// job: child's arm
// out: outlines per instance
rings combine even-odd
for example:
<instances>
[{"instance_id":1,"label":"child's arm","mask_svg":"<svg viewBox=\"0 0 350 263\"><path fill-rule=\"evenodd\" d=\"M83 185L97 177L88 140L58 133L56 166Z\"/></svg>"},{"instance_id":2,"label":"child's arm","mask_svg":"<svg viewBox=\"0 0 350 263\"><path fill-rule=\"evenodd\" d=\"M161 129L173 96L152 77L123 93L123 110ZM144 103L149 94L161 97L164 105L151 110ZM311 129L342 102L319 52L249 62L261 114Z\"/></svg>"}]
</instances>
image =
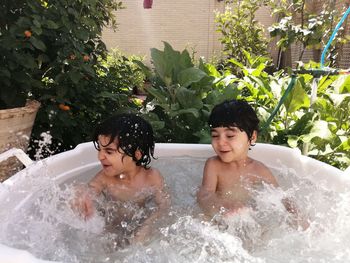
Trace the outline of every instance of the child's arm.
<instances>
[{"instance_id":1,"label":"child's arm","mask_svg":"<svg viewBox=\"0 0 350 263\"><path fill-rule=\"evenodd\" d=\"M157 205L158 209L153 212L143 223L141 227L139 228L135 234L135 236L133 242L142 242L149 237L152 231L155 222L167 212L170 205L170 199L169 195L166 191L164 185L164 180L163 178L158 171L154 169L154 174L151 176L154 178L155 196L155 201Z\"/></svg>"},{"instance_id":2,"label":"child's arm","mask_svg":"<svg viewBox=\"0 0 350 263\"><path fill-rule=\"evenodd\" d=\"M199 205L206 215L212 217L220 211L221 207L223 207L231 212L237 210L243 206L240 202L234 202L231 200L224 199L217 195L217 188L218 178L215 165L211 159L208 159L205 165L203 175L202 184L197 194L197 201Z\"/></svg>"},{"instance_id":3,"label":"child's arm","mask_svg":"<svg viewBox=\"0 0 350 263\"><path fill-rule=\"evenodd\" d=\"M88 183L88 187L80 185L75 188L75 197L73 201L72 202L72 208L78 212L84 219L88 219L94 214L95 210L93 200L96 196L100 194L103 188L103 181L102 179L103 175L103 171L101 171Z\"/></svg>"},{"instance_id":4,"label":"child's arm","mask_svg":"<svg viewBox=\"0 0 350 263\"><path fill-rule=\"evenodd\" d=\"M283 198L282 202L287 211L293 215L293 225L302 227L303 230L307 229L309 226L308 220L304 217L300 211L295 203L289 198ZM274 186L275 187L279 187L279 186L276 179L271 172L266 166L261 167L261 172L262 178L265 182L270 184Z\"/></svg>"},{"instance_id":5,"label":"child's arm","mask_svg":"<svg viewBox=\"0 0 350 263\"><path fill-rule=\"evenodd\" d=\"M304 230L305 230L309 227L309 223L307 219L300 211L296 205L292 200L288 198L284 198L282 201L282 202L285 207L287 211L293 215L293 220L292 224L294 227L298 227L299 226Z\"/></svg>"}]
</instances>

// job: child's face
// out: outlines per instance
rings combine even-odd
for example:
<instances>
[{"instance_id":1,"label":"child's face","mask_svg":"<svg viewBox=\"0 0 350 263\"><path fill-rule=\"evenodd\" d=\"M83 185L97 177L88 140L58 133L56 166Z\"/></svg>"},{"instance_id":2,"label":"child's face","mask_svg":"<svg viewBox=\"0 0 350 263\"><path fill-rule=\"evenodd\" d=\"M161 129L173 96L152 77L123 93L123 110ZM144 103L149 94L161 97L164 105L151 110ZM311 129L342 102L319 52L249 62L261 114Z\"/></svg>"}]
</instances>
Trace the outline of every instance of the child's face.
<instances>
[{"instance_id":1,"label":"child's face","mask_svg":"<svg viewBox=\"0 0 350 263\"><path fill-rule=\"evenodd\" d=\"M114 142L108 144L110 140L110 136L99 135L98 140L98 147L99 145L98 154L98 158L101 163L103 167L104 173L108 176L117 176L123 173L126 173L128 169L135 166L135 163L131 157L127 155L120 148L118 151L117 142Z\"/></svg>"},{"instance_id":2,"label":"child's face","mask_svg":"<svg viewBox=\"0 0 350 263\"><path fill-rule=\"evenodd\" d=\"M235 161L239 161L244 160L247 158L248 151L251 143L255 143L256 137L256 132L255 130L252 137L250 141L245 132L236 127L219 127L211 129L211 137L212 139L211 143L213 148L218 156L223 162L227 163Z\"/></svg>"}]
</instances>

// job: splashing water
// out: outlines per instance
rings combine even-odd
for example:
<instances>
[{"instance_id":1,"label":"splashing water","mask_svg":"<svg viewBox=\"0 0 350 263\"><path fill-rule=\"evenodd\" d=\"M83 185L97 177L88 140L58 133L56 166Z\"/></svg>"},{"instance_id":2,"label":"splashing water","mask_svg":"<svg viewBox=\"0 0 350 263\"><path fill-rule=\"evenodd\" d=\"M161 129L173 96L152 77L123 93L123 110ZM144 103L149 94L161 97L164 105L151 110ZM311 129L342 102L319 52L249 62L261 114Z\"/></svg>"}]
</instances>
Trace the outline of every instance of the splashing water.
<instances>
[{"instance_id":1,"label":"splashing water","mask_svg":"<svg viewBox=\"0 0 350 263\"><path fill-rule=\"evenodd\" d=\"M50 156L55 153L53 152L55 151L50 150L50 147L52 143L52 136L49 131L48 132L44 132L40 134L41 139L39 140L35 140L34 142L37 146L35 147L36 151L34 156L35 160L39 160L46 156Z\"/></svg>"},{"instance_id":2,"label":"splashing water","mask_svg":"<svg viewBox=\"0 0 350 263\"><path fill-rule=\"evenodd\" d=\"M350 240L350 190L348 186L341 191L330 190L326 182L320 181L316 184L306 175L298 175L291 169L283 168L273 171L282 188L276 189L267 186L252 191L256 208L243 210L235 216L218 220L207 221L203 220L195 199L197 189L201 181L204 159L185 158L159 158L154 164L164 175L172 201L172 206L168 215L157 224L158 231L145 245L120 245L125 235L121 232L106 231L107 219L121 208L118 203L107 203L103 200L97 200L105 213L96 214L91 220L84 221L72 211L69 202L72 198L72 186L77 183L86 182L96 173L98 166L70 181L59 184L45 177L45 170L42 174L30 175L25 178L31 186L32 195L9 213L0 209L0 243L30 251L37 257L69 263L110 262L246 262L250 263L271 262L346 262L350 256L350 249L346 246ZM311 225L305 232L290 225L291 217L280 201L289 196L308 218ZM147 211L141 211L130 204L125 208L138 214L134 222L120 221L120 229L131 230L147 216ZM8 203L14 202L9 198Z\"/></svg>"}]
</instances>

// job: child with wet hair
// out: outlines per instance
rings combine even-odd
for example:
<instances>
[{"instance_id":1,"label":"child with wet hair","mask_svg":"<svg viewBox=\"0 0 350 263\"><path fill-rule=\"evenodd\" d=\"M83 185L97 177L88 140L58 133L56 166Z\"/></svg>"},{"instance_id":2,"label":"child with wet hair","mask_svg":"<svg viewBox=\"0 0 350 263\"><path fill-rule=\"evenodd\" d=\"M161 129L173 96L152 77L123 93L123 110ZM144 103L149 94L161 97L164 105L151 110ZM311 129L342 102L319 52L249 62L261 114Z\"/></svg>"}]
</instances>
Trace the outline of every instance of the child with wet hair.
<instances>
[{"instance_id":1,"label":"child with wet hair","mask_svg":"<svg viewBox=\"0 0 350 263\"><path fill-rule=\"evenodd\" d=\"M164 188L164 180L159 171L149 166L154 154L154 148L155 146L152 127L149 123L142 118L134 114L119 114L109 118L97 126L93 139L93 142L98 152L98 158L103 168L92 179L88 184L88 191L80 189L76 192L76 197L73 206L86 220L92 217L97 212L96 201L97 197L102 195L106 200L113 201L119 204L117 209L108 209L114 206L103 209L103 214L108 220L111 228L119 229L128 228L134 242L142 241L147 238L155 221L167 208L169 204L169 199ZM147 212L143 213L144 219L137 223L141 226L132 228L129 222L135 219L139 213L149 207L152 202L156 205Z\"/></svg>"},{"instance_id":2,"label":"child with wet hair","mask_svg":"<svg viewBox=\"0 0 350 263\"><path fill-rule=\"evenodd\" d=\"M197 200L199 205L205 213L211 218L219 212L226 216L236 213L243 208L254 206L250 190L266 184L270 185L274 187L279 187L276 179L268 168L262 163L249 157L247 152L256 144L259 125L259 120L253 108L244 100L237 100L233 99L221 103L215 106L210 114L208 122L211 134L211 143L216 155L207 159L204 169L201 187L197 194ZM283 202L287 210L297 216L296 221L302 223L297 211L296 206L288 200L284 200Z\"/></svg>"}]
</instances>

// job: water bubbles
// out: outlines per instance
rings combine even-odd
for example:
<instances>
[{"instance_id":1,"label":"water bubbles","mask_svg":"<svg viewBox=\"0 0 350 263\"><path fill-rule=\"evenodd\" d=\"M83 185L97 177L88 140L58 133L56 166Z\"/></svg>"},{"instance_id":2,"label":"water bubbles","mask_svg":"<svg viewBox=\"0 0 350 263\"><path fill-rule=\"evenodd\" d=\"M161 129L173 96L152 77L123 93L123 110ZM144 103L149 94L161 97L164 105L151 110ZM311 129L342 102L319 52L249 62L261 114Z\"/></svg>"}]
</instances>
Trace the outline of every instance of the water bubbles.
<instances>
[{"instance_id":1,"label":"water bubbles","mask_svg":"<svg viewBox=\"0 0 350 263\"><path fill-rule=\"evenodd\" d=\"M35 140L34 143L37 144L36 151L35 155L34 156L36 160L39 160L46 156L44 155L46 154L51 155L55 152L49 149L52 143L52 136L49 131L48 131L40 134L41 139L39 140Z\"/></svg>"},{"instance_id":2,"label":"water bubbles","mask_svg":"<svg viewBox=\"0 0 350 263\"><path fill-rule=\"evenodd\" d=\"M228 210L224 207L220 207L220 209L219 213L222 214L226 212Z\"/></svg>"},{"instance_id":3,"label":"water bubbles","mask_svg":"<svg viewBox=\"0 0 350 263\"><path fill-rule=\"evenodd\" d=\"M22 202L21 207L8 213L8 209L0 209L0 242L28 249L38 257L67 263L122 262L153 262L158 263L167 262L171 263L194 262L240 262L251 263L274 262L347 262L350 257L350 251L346 246L350 241L350 188L340 193L327 189L327 185L312 182L302 175L293 174L288 172L276 175L282 187L277 189L267 186L257 189L249 189L254 197L254 209L243 209L230 216L225 215L226 209L222 207L210 223L200 214L193 191L201 182L204 160L199 158L185 159L187 158L169 159L161 157L154 163L154 167L162 171L171 196L172 206L169 212L154 225L154 231L147 242L141 245L129 244L135 230L137 231L155 207L155 200L148 200L144 208L134 203L120 202L103 197L95 202L98 212L92 219L85 220L75 215L69 205L69 186L57 185L42 174L35 174L35 178L26 177L26 181L31 185L35 186L28 198ZM284 208L281 199L294 196L295 201L302 210L306 212L311 222L309 229L305 231L295 228L288 221L291 216ZM85 181L97 171L85 171L73 179L79 181ZM12 200L7 197L9 205Z\"/></svg>"},{"instance_id":4,"label":"water bubbles","mask_svg":"<svg viewBox=\"0 0 350 263\"><path fill-rule=\"evenodd\" d=\"M153 111L155 109L155 105L152 103L150 102L146 104L146 108L148 112L151 111Z\"/></svg>"},{"instance_id":5,"label":"water bubbles","mask_svg":"<svg viewBox=\"0 0 350 263\"><path fill-rule=\"evenodd\" d=\"M48 116L49 120L52 120L53 118L57 113L56 111L52 110L50 112L49 110ZM51 123L50 126L51 128Z\"/></svg>"},{"instance_id":6,"label":"water bubbles","mask_svg":"<svg viewBox=\"0 0 350 263\"><path fill-rule=\"evenodd\" d=\"M149 248L146 249L146 254L148 255L152 255L153 253L153 249Z\"/></svg>"}]
</instances>

